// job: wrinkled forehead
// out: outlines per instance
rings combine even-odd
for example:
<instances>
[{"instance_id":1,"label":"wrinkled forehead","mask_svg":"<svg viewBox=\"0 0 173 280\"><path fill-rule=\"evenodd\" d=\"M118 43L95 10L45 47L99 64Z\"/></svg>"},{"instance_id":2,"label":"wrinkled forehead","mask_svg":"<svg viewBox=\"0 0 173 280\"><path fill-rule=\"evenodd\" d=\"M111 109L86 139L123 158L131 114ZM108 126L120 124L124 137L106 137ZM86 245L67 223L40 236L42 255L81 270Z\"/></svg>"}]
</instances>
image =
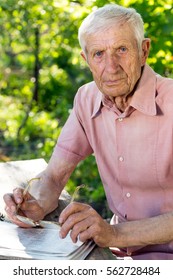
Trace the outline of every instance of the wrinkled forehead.
<instances>
[{"instance_id":1,"label":"wrinkled forehead","mask_svg":"<svg viewBox=\"0 0 173 280\"><path fill-rule=\"evenodd\" d=\"M92 47L101 46L108 46L106 45L113 46L119 44L127 44L136 45L137 40L136 39L135 33L131 27L127 24L121 24L117 25L106 27L102 29L99 29L97 32L89 34L86 35L85 40L86 50L88 50Z\"/></svg>"}]
</instances>

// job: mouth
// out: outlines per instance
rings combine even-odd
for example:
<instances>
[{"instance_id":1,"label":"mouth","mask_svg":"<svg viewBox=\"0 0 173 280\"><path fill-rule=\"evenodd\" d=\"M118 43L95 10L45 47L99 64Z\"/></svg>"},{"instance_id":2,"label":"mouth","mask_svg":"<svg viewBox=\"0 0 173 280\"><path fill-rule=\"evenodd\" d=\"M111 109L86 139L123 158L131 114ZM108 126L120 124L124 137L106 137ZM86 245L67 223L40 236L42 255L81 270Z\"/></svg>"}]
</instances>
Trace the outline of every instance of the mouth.
<instances>
[{"instance_id":1,"label":"mouth","mask_svg":"<svg viewBox=\"0 0 173 280\"><path fill-rule=\"evenodd\" d=\"M121 78L122 79L108 80L104 81L104 84L108 86L114 86L115 84L115 86L121 83L123 79Z\"/></svg>"}]
</instances>

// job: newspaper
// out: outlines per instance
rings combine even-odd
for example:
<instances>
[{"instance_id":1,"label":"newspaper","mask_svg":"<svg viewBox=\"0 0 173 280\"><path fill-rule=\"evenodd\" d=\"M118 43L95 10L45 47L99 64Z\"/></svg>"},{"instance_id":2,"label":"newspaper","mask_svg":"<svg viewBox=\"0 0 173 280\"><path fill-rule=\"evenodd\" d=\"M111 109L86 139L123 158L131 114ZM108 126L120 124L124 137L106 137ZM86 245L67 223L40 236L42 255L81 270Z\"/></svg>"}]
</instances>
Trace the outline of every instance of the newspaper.
<instances>
[{"instance_id":1,"label":"newspaper","mask_svg":"<svg viewBox=\"0 0 173 280\"><path fill-rule=\"evenodd\" d=\"M34 160L14 161L12 162L0 163L0 259L51 259L85 259L94 247L95 243L92 241L88 241L84 243L81 242L73 243L69 233L66 238L62 239L59 236L60 225L53 226L53 222L50 222L52 226L28 228L21 228L14 224L7 222L5 218L3 195L8 192L12 192L13 188L17 186L26 187L26 182L35 176L44 169L46 168L47 164L43 159L36 159ZM64 202L68 197L65 191L64 194L62 193L59 201L58 212L59 213Z\"/></svg>"},{"instance_id":2,"label":"newspaper","mask_svg":"<svg viewBox=\"0 0 173 280\"><path fill-rule=\"evenodd\" d=\"M94 242L90 241L83 243L79 241L73 243L70 237L69 233L66 238L62 239L59 237L59 233L60 227L56 226L55 228L21 228L14 224L9 222L4 221L0 221L0 256L6 257L7 259L11 258L32 259L37 259L41 260L48 259L50 260L55 259L85 259L94 247L95 246Z\"/></svg>"}]
</instances>

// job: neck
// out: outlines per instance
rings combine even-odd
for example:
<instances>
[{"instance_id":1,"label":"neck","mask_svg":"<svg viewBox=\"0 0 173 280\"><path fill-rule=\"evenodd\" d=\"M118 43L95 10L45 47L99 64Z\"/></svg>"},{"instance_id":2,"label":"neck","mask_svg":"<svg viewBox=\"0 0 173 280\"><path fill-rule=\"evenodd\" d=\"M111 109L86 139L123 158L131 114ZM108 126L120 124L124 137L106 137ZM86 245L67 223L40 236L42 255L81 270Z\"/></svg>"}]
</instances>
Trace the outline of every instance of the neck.
<instances>
[{"instance_id":1,"label":"neck","mask_svg":"<svg viewBox=\"0 0 173 280\"><path fill-rule=\"evenodd\" d=\"M110 98L112 101L121 112L124 112L129 105L131 101L132 97L133 94L131 94L125 97L117 96L119 97L110 97Z\"/></svg>"},{"instance_id":2,"label":"neck","mask_svg":"<svg viewBox=\"0 0 173 280\"><path fill-rule=\"evenodd\" d=\"M124 112L129 105L133 96L134 92L135 92L138 85L140 79L139 79L136 84L132 92L125 96L122 95L122 96L113 97L109 96L113 103L115 103L116 107L122 112ZM142 70L143 72L143 67Z\"/></svg>"}]
</instances>

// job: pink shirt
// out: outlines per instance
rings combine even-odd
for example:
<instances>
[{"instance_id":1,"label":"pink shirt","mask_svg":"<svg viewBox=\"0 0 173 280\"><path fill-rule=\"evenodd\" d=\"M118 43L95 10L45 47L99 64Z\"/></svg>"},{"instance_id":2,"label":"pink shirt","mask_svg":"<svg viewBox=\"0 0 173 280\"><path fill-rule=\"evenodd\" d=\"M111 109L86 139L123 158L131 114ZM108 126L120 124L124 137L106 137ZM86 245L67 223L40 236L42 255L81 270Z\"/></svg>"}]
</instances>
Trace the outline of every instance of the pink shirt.
<instances>
[{"instance_id":1,"label":"pink shirt","mask_svg":"<svg viewBox=\"0 0 173 280\"><path fill-rule=\"evenodd\" d=\"M161 77L157 74L146 64L141 79L131 101L130 105L122 114L116 107L109 98L104 96L98 89L95 82L88 83L80 88L74 100L74 107L63 129L54 152L55 156L57 152L61 156L76 164L92 153L94 153L110 209L118 218L119 222L136 220L161 214L169 211L173 211L173 80ZM140 250L143 251L153 251L166 252L163 259L173 259L173 241L171 244L148 246ZM163 258L163 255L159 253L151 256L146 255L146 258ZM140 247L134 247L126 249L129 255Z\"/></svg>"}]
</instances>

